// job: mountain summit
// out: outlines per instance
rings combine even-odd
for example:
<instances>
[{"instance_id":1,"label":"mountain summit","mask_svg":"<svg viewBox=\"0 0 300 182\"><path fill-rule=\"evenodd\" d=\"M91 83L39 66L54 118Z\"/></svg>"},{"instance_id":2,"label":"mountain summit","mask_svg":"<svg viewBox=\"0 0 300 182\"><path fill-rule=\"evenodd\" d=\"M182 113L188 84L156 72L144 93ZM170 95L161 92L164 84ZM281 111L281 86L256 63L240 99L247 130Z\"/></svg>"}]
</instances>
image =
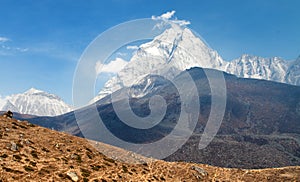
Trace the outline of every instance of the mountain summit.
<instances>
[{"instance_id":1,"label":"mountain summit","mask_svg":"<svg viewBox=\"0 0 300 182\"><path fill-rule=\"evenodd\" d=\"M161 75L169 79L172 78L182 71L194 67L212 68L221 70L225 67L225 63L215 50L211 49L189 29L187 27L174 24L172 24L170 28L166 29L162 34L157 36L150 42L140 45L138 49L132 57L130 61L117 75L107 82L94 101L96 101L117 90L125 86L126 87L131 86L136 83L149 74L154 74Z\"/></svg>"},{"instance_id":2,"label":"mountain summit","mask_svg":"<svg viewBox=\"0 0 300 182\"><path fill-rule=\"evenodd\" d=\"M96 101L106 96L123 87L131 86L149 74L157 74L171 79L178 72L194 67L210 68L220 70L244 78L252 78L261 79L296 85L300 85L300 58L294 61L287 61L278 57L268 58L264 58L257 56L253 56L245 54L239 58L231 61L226 61L214 50L209 47L194 33L188 28L175 23L173 24L161 34L156 37L152 40L139 46L136 52L134 53L129 62L118 74L110 79L99 93L92 101Z\"/></svg>"},{"instance_id":3,"label":"mountain summit","mask_svg":"<svg viewBox=\"0 0 300 182\"><path fill-rule=\"evenodd\" d=\"M0 103L0 110L4 111L9 110L23 114L28 114L42 116L54 116L58 115L63 114L72 110L71 106L67 105L62 99L55 95L33 88L32 88L21 94L17 94L9 96L3 99Z\"/></svg>"}]
</instances>

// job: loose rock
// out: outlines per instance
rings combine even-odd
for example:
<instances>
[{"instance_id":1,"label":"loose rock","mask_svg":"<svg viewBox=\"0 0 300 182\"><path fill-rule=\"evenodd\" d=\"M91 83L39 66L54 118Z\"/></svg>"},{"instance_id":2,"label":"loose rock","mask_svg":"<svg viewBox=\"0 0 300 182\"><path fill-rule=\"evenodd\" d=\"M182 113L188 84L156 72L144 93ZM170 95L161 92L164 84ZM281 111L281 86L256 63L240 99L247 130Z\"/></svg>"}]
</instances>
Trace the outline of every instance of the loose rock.
<instances>
[{"instance_id":1,"label":"loose rock","mask_svg":"<svg viewBox=\"0 0 300 182\"><path fill-rule=\"evenodd\" d=\"M205 170L201 168L196 166L192 166L191 169L196 171L199 175L196 175L197 178L201 178L207 176L208 174Z\"/></svg>"},{"instance_id":2,"label":"loose rock","mask_svg":"<svg viewBox=\"0 0 300 182\"><path fill-rule=\"evenodd\" d=\"M11 143L11 150L13 151L17 151L18 149L18 147L16 143L12 142Z\"/></svg>"},{"instance_id":3,"label":"loose rock","mask_svg":"<svg viewBox=\"0 0 300 182\"><path fill-rule=\"evenodd\" d=\"M71 181L77 182L79 179L76 173L77 172L68 172L67 175L73 180Z\"/></svg>"}]
</instances>

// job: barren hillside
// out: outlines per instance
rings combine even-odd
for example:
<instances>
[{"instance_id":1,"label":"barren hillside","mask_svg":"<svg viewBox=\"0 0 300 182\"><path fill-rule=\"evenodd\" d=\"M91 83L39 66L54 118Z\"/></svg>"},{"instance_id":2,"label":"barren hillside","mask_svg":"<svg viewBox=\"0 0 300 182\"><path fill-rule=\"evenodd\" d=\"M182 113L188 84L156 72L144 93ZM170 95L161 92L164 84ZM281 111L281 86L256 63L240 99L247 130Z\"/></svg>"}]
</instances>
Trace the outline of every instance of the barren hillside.
<instances>
[{"instance_id":1,"label":"barren hillside","mask_svg":"<svg viewBox=\"0 0 300 182\"><path fill-rule=\"evenodd\" d=\"M193 181L296 181L300 179L300 166L269 169L253 170L235 169L215 167L203 164L198 164L179 162L167 162L143 158L121 149L104 144L98 143L98 146L117 155L124 155L130 160L146 161L144 164L130 164L118 161L107 157L91 146L87 140L34 125L27 122L13 119L8 119L0 116L0 181L95 181Z\"/></svg>"}]
</instances>

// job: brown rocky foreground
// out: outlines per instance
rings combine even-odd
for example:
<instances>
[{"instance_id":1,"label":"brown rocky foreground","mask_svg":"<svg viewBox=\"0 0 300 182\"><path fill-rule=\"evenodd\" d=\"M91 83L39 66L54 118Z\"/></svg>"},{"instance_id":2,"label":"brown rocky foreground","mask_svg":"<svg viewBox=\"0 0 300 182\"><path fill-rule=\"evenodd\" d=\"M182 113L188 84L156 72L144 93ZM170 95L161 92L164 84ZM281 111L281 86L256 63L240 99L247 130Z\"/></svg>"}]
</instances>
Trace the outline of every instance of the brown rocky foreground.
<instances>
[{"instance_id":1,"label":"brown rocky foreground","mask_svg":"<svg viewBox=\"0 0 300 182\"><path fill-rule=\"evenodd\" d=\"M92 146L87 140L64 133L58 132L31 124L25 121L20 121L13 119L8 119L0 116L0 181L85 181L98 182L113 181L213 181L300 181L300 166L279 168L251 170L215 167L203 164L198 164L179 162L168 162L144 158L121 149L104 144L98 143L98 147L104 149L101 151L111 152L113 156L122 155L128 158L128 161L133 160L144 161L143 164L131 164L123 162L107 157Z\"/></svg>"}]
</instances>

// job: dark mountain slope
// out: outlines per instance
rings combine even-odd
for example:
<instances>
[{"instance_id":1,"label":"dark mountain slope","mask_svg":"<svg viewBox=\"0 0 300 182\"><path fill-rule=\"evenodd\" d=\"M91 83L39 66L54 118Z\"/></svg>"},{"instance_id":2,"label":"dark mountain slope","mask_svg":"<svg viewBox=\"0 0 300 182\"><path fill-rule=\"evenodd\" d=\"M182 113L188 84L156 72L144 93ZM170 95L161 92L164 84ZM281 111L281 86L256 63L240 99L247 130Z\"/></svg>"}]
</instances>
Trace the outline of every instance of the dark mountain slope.
<instances>
[{"instance_id":1,"label":"dark mountain slope","mask_svg":"<svg viewBox=\"0 0 300 182\"><path fill-rule=\"evenodd\" d=\"M204 72L202 68L193 68L188 71L195 81L199 92L200 112L199 121L193 135L184 146L175 153L165 159L171 161L191 161L201 163L206 163L219 166L253 168L276 167L292 165L300 165L300 87L284 84L261 80L238 78L232 75L224 73L227 90L227 104L223 121L216 137L208 147L202 150L198 150L198 145L200 138L209 116L211 107L211 96L209 84ZM150 96L155 95L160 95L165 98L167 105L167 112L161 123L147 130L139 130L128 126L119 119L114 111L110 98L107 97L97 102L97 108L102 119L106 127L116 136L124 140L135 143L147 143L156 141L168 134L173 129L180 114L180 97L174 86L171 82L165 81L155 85L152 89L147 91L142 98L137 99L133 98L130 101L131 109L140 116L147 116L150 112L148 105ZM59 130L64 130L78 136L82 136L75 119L74 113L70 113L56 117L32 118L30 122ZM90 128L94 127L94 117L90 114L92 107L85 107L80 112L86 115L86 122L81 129ZM133 94L143 89L143 85L131 87ZM180 83L184 84L186 81L184 76L180 75L175 78ZM214 70L209 70L213 72L219 72Z\"/></svg>"}]
</instances>

